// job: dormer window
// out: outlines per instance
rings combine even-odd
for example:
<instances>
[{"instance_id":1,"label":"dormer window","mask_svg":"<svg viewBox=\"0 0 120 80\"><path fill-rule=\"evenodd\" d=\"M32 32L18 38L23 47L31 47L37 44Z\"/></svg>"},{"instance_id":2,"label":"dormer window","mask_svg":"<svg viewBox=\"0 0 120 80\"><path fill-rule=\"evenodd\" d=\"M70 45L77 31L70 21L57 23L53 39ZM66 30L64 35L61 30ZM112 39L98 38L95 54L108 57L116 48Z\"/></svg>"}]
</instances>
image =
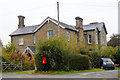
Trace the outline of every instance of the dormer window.
<instances>
[{"instance_id":1,"label":"dormer window","mask_svg":"<svg viewBox=\"0 0 120 80\"><path fill-rule=\"evenodd\" d=\"M92 35L89 34L88 37L88 44L92 44Z\"/></svg>"},{"instance_id":2,"label":"dormer window","mask_svg":"<svg viewBox=\"0 0 120 80\"><path fill-rule=\"evenodd\" d=\"M20 37L19 40L19 45L24 45L24 38Z\"/></svg>"},{"instance_id":3,"label":"dormer window","mask_svg":"<svg viewBox=\"0 0 120 80\"><path fill-rule=\"evenodd\" d=\"M48 32L47 30L47 37L49 40L50 37L54 37L54 35L53 30L49 30Z\"/></svg>"}]
</instances>

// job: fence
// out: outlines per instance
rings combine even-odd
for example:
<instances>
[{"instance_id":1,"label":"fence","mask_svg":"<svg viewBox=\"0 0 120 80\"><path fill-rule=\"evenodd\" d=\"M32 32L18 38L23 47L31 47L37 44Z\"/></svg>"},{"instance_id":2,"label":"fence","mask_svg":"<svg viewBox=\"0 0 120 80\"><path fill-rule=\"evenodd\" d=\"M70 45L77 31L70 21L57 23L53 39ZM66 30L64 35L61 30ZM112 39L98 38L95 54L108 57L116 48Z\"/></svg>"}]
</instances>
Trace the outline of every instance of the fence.
<instances>
[{"instance_id":1,"label":"fence","mask_svg":"<svg viewBox=\"0 0 120 80\"><path fill-rule=\"evenodd\" d=\"M22 62L10 63L6 62L2 62L2 70L5 71L20 70L22 70Z\"/></svg>"}]
</instances>

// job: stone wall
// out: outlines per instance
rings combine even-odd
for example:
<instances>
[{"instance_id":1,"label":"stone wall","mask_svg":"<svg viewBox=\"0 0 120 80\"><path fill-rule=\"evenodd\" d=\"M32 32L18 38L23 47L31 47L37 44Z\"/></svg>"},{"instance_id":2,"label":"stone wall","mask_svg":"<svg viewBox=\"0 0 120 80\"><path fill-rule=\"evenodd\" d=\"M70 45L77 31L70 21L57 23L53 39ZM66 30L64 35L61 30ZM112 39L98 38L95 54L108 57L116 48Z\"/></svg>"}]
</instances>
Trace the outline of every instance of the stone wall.
<instances>
[{"instance_id":1,"label":"stone wall","mask_svg":"<svg viewBox=\"0 0 120 80\"><path fill-rule=\"evenodd\" d=\"M34 46L35 45L33 41L33 38L34 34L27 34L25 35L20 35L11 37L12 39L12 41L13 43L20 52L21 53L24 51L27 46ZM24 40L24 44L23 45L19 45L19 38L21 38L21 36Z\"/></svg>"}]
</instances>

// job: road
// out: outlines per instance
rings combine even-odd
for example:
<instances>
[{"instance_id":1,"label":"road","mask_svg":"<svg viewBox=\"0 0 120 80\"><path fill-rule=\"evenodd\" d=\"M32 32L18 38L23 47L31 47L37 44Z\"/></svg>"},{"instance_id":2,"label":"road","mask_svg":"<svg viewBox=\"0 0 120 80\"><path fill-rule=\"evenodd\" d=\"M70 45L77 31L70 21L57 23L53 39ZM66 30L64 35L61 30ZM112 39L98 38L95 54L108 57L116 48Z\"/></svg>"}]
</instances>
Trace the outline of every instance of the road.
<instances>
[{"instance_id":1,"label":"road","mask_svg":"<svg viewBox=\"0 0 120 80\"><path fill-rule=\"evenodd\" d=\"M109 71L102 71L94 72L80 73L71 74L59 75L41 75L43 74L38 75L28 74L23 74L9 73L2 73L2 78L117 78L116 74L117 75L118 74L118 70L111 70Z\"/></svg>"}]
</instances>

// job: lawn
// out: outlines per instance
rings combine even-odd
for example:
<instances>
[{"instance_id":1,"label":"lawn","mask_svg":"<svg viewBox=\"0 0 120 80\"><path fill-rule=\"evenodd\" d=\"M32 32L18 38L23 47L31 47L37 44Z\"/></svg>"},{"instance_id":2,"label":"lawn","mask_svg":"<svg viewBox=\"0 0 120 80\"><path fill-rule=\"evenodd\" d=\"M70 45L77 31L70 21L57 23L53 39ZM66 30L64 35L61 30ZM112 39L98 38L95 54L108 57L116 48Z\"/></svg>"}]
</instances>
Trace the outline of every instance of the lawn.
<instances>
[{"instance_id":1,"label":"lawn","mask_svg":"<svg viewBox=\"0 0 120 80\"><path fill-rule=\"evenodd\" d=\"M37 75L38 74L42 74L53 75L62 74L60 75L64 74L68 74L79 73L92 72L101 71L105 71L107 70L100 69L94 68L96 69L87 70L73 71L65 72L67 71L45 71L47 72L41 71L37 72L33 70L29 71L12 71L2 72L5 73L10 73L23 74L33 74Z\"/></svg>"}]
</instances>

